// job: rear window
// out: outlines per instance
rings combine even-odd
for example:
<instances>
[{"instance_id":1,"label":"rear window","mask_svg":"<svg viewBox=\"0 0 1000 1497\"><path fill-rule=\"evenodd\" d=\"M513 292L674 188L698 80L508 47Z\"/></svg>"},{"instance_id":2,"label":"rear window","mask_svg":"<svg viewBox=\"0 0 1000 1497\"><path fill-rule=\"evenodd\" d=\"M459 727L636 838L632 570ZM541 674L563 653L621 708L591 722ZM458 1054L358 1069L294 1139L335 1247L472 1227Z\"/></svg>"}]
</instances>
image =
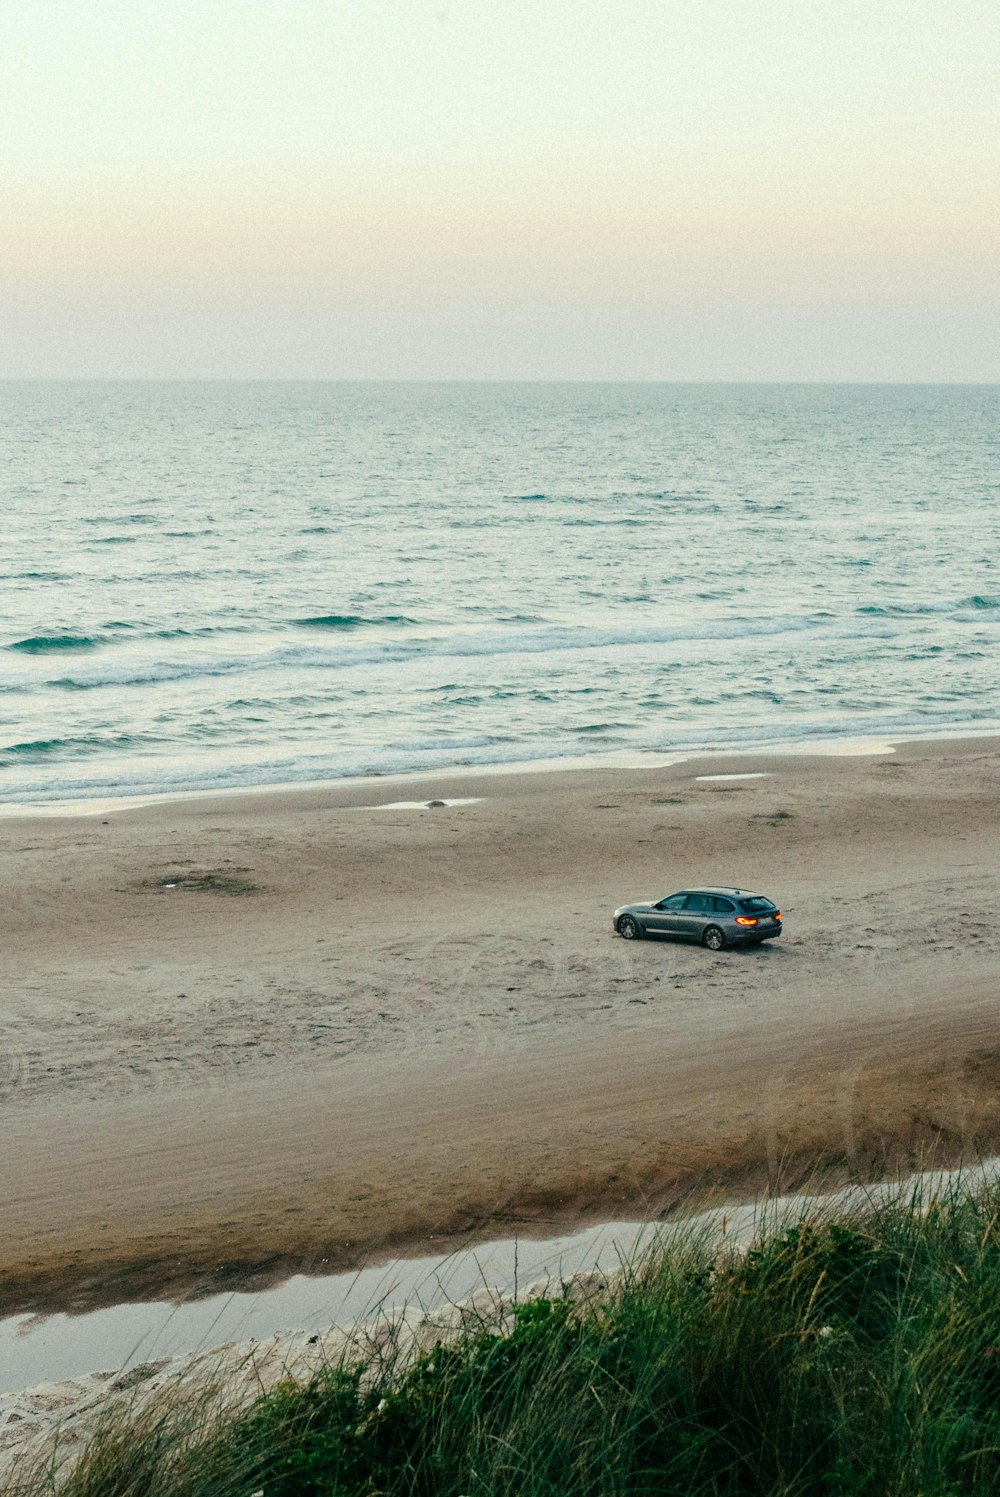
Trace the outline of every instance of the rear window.
<instances>
[{"instance_id":1,"label":"rear window","mask_svg":"<svg viewBox=\"0 0 1000 1497\"><path fill-rule=\"evenodd\" d=\"M711 909L713 913L720 914L731 914L734 910L734 906L729 900L719 897L713 897L711 900Z\"/></svg>"},{"instance_id":2,"label":"rear window","mask_svg":"<svg viewBox=\"0 0 1000 1497\"><path fill-rule=\"evenodd\" d=\"M742 900L739 905L746 914L757 914L772 911L777 907L769 900L762 897L755 897Z\"/></svg>"}]
</instances>

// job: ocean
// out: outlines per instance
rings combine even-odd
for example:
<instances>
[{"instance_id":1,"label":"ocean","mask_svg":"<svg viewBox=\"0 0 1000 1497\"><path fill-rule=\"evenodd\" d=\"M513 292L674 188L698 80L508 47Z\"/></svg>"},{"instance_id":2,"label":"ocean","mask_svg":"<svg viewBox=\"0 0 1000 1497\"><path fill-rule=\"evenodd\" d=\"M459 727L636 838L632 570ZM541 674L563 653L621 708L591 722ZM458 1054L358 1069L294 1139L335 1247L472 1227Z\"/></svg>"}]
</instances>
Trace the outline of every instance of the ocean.
<instances>
[{"instance_id":1,"label":"ocean","mask_svg":"<svg viewBox=\"0 0 1000 1497\"><path fill-rule=\"evenodd\" d=\"M0 805L11 806L547 761L641 761L644 755L1000 730L1000 387L590 384L34 383L0 384Z\"/></svg>"}]
</instances>

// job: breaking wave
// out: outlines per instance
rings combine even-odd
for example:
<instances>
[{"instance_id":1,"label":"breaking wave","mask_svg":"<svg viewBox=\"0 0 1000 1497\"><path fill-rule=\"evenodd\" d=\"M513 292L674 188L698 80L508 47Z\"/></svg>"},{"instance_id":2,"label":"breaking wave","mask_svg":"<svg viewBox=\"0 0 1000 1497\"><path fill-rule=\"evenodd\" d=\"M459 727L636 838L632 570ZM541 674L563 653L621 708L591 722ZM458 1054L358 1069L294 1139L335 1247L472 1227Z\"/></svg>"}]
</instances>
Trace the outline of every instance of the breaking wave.
<instances>
[{"instance_id":1,"label":"breaking wave","mask_svg":"<svg viewBox=\"0 0 1000 1497\"><path fill-rule=\"evenodd\" d=\"M415 621L403 615L386 615L377 617L349 614L329 614L295 619L293 623L296 627L329 630L352 630L363 627L392 626L410 625Z\"/></svg>"},{"instance_id":2,"label":"breaking wave","mask_svg":"<svg viewBox=\"0 0 1000 1497\"><path fill-rule=\"evenodd\" d=\"M35 655L73 651L83 651L97 648L104 640L103 636L61 634L31 636L9 644L6 649L24 654Z\"/></svg>"}]
</instances>

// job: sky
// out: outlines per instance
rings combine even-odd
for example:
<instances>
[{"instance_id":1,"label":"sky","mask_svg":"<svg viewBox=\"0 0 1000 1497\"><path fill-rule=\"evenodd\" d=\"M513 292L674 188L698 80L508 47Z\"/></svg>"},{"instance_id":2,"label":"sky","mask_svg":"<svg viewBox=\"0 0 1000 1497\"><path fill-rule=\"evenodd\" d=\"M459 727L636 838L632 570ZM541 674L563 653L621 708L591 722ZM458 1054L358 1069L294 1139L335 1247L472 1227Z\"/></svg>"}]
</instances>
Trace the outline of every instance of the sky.
<instances>
[{"instance_id":1,"label":"sky","mask_svg":"<svg viewBox=\"0 0 1000 1497\"><path fill-rule=\"evenodd\" d=\"M0 377L1000 381L1000 6L992 0L259 0L0 0Z\"/></svg>"}]
</instances>

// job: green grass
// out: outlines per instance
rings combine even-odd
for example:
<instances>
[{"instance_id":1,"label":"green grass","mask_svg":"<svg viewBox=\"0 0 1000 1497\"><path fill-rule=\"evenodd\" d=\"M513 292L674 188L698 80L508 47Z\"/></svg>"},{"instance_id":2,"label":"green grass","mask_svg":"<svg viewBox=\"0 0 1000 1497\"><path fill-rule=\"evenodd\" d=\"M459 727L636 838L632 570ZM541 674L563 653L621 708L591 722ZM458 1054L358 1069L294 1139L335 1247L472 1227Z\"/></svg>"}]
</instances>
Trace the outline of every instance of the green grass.
<instances>
[{"instance_id":1,"label":"green grass","mask_svg":"<svg viewBox=\"0 0 1000 1497\"><path fill-rule=\"evenodd\" d=\"M72 1497L338 1497L710 1497L976 1497L1000 1489L1000 1188L991 1186L928 1203L896 1203L840 1217L817 1216L775 1232L739 1256L700 1236L651 1250L596 1299L535 1299L516 1306L509 1334L471 1333L421 1356L367 1370L344 1361L302 1386L288 1383L237 1414L216 1398L172 1399L103 1429L61 1490ZM37 1473L21 1492L51 1491L51 1478Z\"/></svg>"}]
</instances>

